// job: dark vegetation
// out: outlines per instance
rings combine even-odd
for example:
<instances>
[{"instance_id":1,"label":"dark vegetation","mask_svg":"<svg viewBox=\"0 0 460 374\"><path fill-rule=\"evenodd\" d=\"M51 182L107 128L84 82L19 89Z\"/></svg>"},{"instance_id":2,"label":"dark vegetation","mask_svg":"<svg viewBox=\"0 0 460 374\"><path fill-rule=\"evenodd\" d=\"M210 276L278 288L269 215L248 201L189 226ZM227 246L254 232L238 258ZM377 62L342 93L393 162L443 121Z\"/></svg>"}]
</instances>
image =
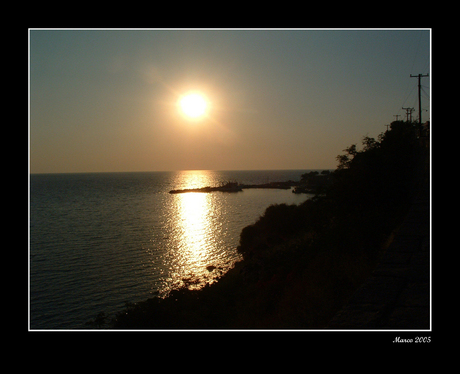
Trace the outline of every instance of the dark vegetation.
<instances>
[{"instance_id":1,"label":"dark vegetation","mask_svg":"<svg viewBox=\"0 0 460 374\"><path fill-rule=\"evenodd\" d=\"M331 184L332 180L332 173L328 170L324 170L320 173L317 171L313 171L306 173L302 175L300 180L292 192L295 193L323 193L326 188Z\"/></svg>"},{"instance_id":2,"label":"dark vegetation","mask_svg":"<svg viewBox=\"0 0 460 374\"><path fill-rule=\"evenodd\" d=\"M361 149L354 145L347 148L344 154L337 157L339 167L326 178L332 178L331 183L313 198L298 206L280 205L269 206L258 221L242 230L238 250L245 257L217 282L200 290L181 289L174 291L165 299L153 298L137 304L130 304L111 321L109 328L134 329L215 328L219 329L242 328L326 328L328 322L352 293L371 273L391 239L392 232L402 223L421 178L426 177L428 164L427 148L418 136L413 123L393 122L390 130L380 135L378 139L364 137ZM104 322L104 318L98 318L97 324Z\"/></svg>"}]
</instances>

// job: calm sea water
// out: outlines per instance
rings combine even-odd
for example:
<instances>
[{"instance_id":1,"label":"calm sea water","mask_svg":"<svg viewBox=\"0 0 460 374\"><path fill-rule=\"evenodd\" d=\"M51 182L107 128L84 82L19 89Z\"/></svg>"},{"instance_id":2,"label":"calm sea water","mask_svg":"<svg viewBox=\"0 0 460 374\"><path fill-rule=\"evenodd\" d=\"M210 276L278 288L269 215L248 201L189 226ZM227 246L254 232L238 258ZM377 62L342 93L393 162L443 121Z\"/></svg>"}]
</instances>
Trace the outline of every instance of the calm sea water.
<instances>
[{"instance_id":1,"label":"calm sea water","mask_svg":"<svg viewBox=\"0 0 460 374\"><path fill-rule=\"evenodd\" d=\"M135 173L45 174L30 176L30 231L29 312L31 329L72 329L85 328L85 323L102 311L110 315L122 309L126 302L139 302L155 295L165 296L172 289L185 285L198 288L215 281L241 258L236 250L242 228L255 222L270 204L299 204L313 195L295 195L289 190L249 189L236 193L211 192L203 193L168 194L171 189L194 188L217 185L228 180L251 184L299 179L307 170L290 171L191 171Z\"/></svg>"}]
</instances>

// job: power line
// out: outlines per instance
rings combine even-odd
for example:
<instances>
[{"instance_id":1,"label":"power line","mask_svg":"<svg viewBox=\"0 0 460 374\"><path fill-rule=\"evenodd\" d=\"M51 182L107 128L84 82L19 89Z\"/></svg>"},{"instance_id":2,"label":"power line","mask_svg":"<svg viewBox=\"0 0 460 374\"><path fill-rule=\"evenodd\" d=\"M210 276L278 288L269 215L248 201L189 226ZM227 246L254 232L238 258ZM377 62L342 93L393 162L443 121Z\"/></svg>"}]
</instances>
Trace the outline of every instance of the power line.
<instances>
[{"instance_id":1,"label":"power line","mask_svg":"<svg viewBox=\"0 0 460 374\"><path fill-rule=\"evenodd\" d=\"M412 122L412 113L414 110L414 108L412 107L407 107L409 108L402 107L402 109L406 110L406 121L408 122Z\"/></svg>"},{"instance_id":2,"label":"power line","mask_svg":"<svg viewBox=\"0 0 460 374\"><path fill-rule=\"evenodd\" d=\"M429 93L425 91L424 87L429 88L425 86L422 86L421 89L423 93L424 93L426 98L428 99L430 98L430 94Z\"/></svg>"},{"instance_id":3,"label":"power line","mask_svg":"<svg viewBox=\"0 0 460 374\"><path fill-rule=\"evenodd\" d=\"M408 100L416 86L417 85L414 85L409 93L404 100L402 105L404 106L407 100ZM406 91L407 93L407 88Z\"/></svg>"},{"instance_id":4,"label":"power line","mask_svg":"<svg viewBox=\"0 0 460 374\"><path fill-rule=\"evenodd\" d=\"M430 76L428 74L424 75L423 74L413 75L411 73L410 77L414 77L418 78L418 90L419 108L419 123L420 127L422 123L422 115L421 96L421 78Z\"/></svg>"}]
</instances>

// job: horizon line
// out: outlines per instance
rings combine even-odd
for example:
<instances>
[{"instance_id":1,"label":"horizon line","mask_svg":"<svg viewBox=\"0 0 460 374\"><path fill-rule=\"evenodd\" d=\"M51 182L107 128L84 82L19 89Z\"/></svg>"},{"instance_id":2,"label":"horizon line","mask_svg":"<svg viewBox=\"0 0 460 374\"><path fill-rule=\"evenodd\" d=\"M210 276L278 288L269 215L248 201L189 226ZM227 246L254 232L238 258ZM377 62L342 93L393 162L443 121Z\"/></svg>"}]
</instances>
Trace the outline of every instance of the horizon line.
<instances>
[{"instance_id":1,"label":"horizon line","mask_svg":"<svg viewBox=\"0 0 460 374\"><path fill-rule=\"evenodd\" d=\"M155 170L121 171L84 171L62 172L28 172L29 175L40 175L63 174L100 174L133 173L153 173L172 172L195 171L213 171L217 172L236 171L302 171L331 170L335 170L336 168L296 168L292 169L220 169L187 169L165 170Z\"/></svg>"}]
</instances>

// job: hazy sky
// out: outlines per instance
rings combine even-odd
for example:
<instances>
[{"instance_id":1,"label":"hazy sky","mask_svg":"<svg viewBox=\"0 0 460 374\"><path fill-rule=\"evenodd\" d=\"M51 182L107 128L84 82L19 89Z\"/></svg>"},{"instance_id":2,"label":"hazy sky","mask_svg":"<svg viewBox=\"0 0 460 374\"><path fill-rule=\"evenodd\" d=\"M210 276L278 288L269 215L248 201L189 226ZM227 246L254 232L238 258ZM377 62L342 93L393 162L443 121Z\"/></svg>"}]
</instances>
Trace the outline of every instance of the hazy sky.
<instances>
[{"instance_id":1,"label":"hazy sky","mask_svg":"<svg viewBox=\"0 0 460 374\"><path fill-rule=\"evenodd\" d=\"M377 137L398 114L405 118L403 107L414 107L413 117L418 116L417 79L409 74L430 73L430 30L51 30L31 29L30 34L30 172L35 173L138 171L159 171L193 169L230 170L247 169L334 169L337 165L336 156L353 143L360 143L363 136ZM209 101L206 116L197 120L186 118L176 105L180 96L192 90L200 92ZM422 120L429 120L430 78L422 78Z\"/></svg>"}]
</instances>

